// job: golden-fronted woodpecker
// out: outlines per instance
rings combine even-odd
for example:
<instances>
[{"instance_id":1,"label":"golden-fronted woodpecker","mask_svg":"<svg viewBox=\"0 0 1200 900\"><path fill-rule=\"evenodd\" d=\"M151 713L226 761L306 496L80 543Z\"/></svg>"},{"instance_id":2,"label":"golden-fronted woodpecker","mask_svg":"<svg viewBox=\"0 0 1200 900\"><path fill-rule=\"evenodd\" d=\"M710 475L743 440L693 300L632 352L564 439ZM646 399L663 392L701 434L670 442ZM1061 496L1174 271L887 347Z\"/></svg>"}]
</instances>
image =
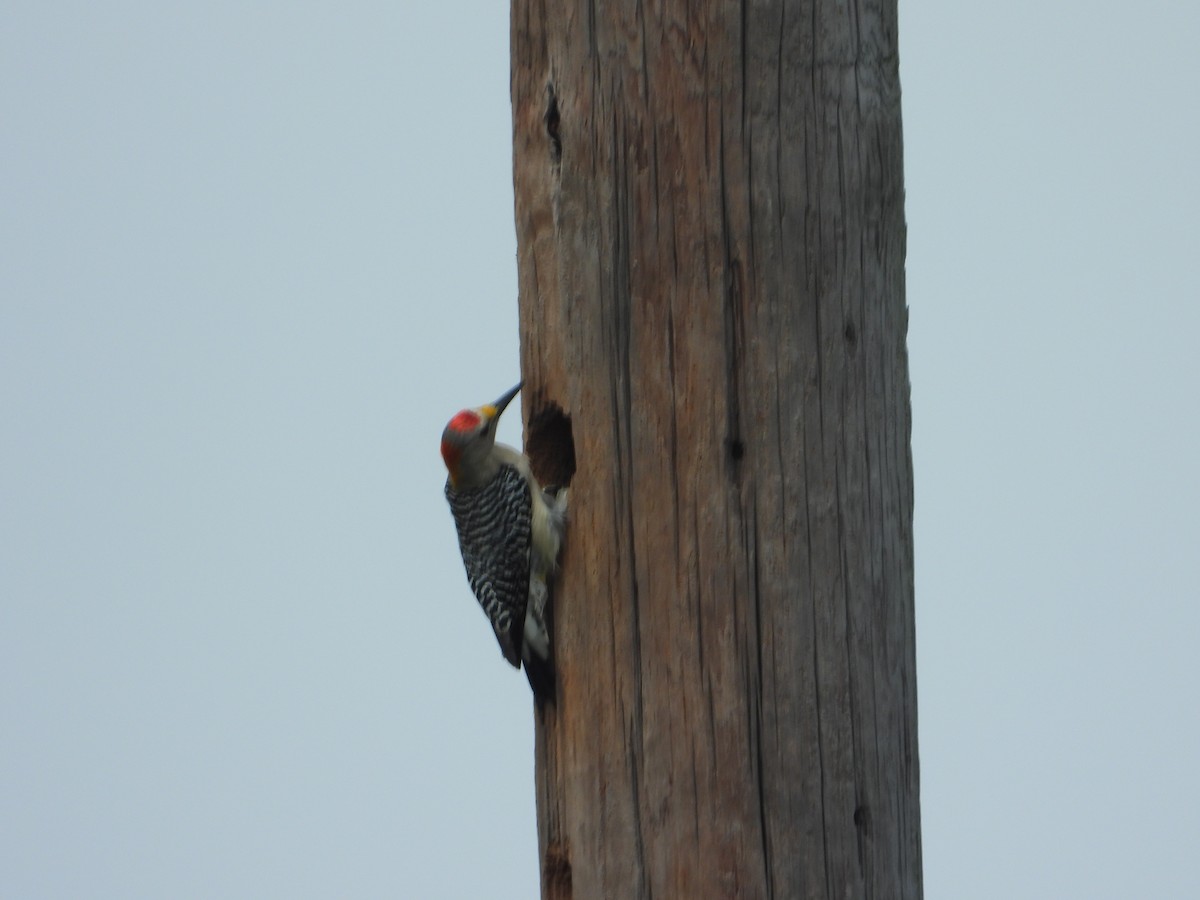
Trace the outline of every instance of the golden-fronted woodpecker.
<instances>
[{"instance_id":1,"label":"golden-fronted woodpecker","mask_svg":"<svg viewBox=\"0 0 1200 900\"><path fill-rule=\"evenodd\" d=\"M554 676L549 633L546 622L549 589L565 533L567 490L543 490L534 477L528 459L516 449L495 442L498 419L521 388L520 383L491 404L458 412L449 422L442 435L441 452L449 474L445 490L458 533L459 543L470 587L490 621L505 658L518 669L523 664L538 703L554 697Z\"/></svg>"}]
</instances>

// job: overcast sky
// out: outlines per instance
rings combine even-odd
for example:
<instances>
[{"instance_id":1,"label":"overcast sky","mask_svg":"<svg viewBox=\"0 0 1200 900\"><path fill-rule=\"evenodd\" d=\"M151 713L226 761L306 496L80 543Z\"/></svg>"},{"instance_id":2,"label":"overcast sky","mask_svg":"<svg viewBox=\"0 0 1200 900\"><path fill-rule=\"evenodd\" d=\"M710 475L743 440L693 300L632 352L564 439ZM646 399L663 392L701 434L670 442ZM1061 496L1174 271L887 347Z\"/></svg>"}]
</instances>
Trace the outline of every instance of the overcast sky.
<instances>
[{"instance_id":1,"label":"overcast sky","mask_svg":"<svg viewBox=\"0 0 1200 900\"><path fill-rule=\"evenodd\" d=\"M439 432L457 407L489 401L519 378L506 3L7 2L0 4L0 896L7 898L527 898L537 895L532 719L525 678L505 665L466 585L442 491ZM1200 897L1200 692L1198 282L1200 7L1174 0L984 4L910 0L901 4L914 434L920 735L925 886L929 899ZM519 419L509 416L501 437L519 443Z\"/></svg>"}]
</instances>

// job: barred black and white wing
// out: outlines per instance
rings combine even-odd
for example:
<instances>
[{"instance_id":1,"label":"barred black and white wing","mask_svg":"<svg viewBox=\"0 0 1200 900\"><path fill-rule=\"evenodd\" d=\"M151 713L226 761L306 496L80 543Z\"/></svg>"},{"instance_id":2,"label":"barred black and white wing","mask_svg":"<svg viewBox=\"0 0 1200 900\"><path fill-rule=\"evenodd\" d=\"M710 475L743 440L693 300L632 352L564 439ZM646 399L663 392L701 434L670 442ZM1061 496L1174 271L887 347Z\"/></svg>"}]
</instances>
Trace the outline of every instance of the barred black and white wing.
<instances>
[{"instance_id":1,"label":"barred black and white wing","mask_svg":"<svg viewBox=\"0 0 1200 900\"><path fill-rule=\"evenodd\" d=\"M515 667L521 667L524 621L530 586L531 507L530 487L523 475L513 466L504 465L490 482L480 488L458 491L447 481L445 492L457 529L461 553L471 588L491 623L505 658Z\"/></svg>"}]
</instances>

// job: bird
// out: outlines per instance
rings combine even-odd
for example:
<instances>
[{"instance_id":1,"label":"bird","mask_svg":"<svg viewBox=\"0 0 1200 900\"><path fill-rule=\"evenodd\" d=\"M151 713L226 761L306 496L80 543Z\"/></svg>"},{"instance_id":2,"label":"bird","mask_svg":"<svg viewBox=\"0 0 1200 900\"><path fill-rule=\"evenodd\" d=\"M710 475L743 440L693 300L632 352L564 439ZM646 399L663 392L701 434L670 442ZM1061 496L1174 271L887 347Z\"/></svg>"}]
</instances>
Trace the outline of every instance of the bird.
<instances>
[{"instance_id":1,"label":"bird","mask_svg":"<svg viewBox=\"0 0 1200 900\"><path fill-rule=\"evenodd\" d=\"M492 403L461 410L452 417L442 433L441 452L448 474L444 490L456 527L461 554L470 587L489 620L505 659L517 669L523 666L538 706L555 697L555 679L548 617L550 613L550 590L565 536L568 498L566 488L542 488L532 473L529 459L517 449L495 441L499 418L523 386L521 382Z\"/></svg>"}]
</instances>

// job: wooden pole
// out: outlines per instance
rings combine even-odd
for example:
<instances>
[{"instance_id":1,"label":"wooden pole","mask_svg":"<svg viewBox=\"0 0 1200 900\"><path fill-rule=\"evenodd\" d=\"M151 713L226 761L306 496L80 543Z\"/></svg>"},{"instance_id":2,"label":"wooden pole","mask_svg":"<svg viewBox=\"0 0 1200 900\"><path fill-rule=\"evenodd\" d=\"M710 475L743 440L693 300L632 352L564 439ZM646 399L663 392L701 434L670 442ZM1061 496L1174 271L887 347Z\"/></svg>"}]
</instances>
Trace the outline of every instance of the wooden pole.
<instances>
[{"instance_id":1,"label":"wooden pole","mask_svg":"<svg viewBox=\"0 0 1200 900\"><path fill-rule=\"evenodd\" d=\"M538 825L544 898L918 898L922 896L914 645L911 464L900 99L894 0L512 1L512 89L522 357L528 447L542 481L571 484L571 523L554 608L559 700L537 720Z\"/></svg>"}]
</instances>

